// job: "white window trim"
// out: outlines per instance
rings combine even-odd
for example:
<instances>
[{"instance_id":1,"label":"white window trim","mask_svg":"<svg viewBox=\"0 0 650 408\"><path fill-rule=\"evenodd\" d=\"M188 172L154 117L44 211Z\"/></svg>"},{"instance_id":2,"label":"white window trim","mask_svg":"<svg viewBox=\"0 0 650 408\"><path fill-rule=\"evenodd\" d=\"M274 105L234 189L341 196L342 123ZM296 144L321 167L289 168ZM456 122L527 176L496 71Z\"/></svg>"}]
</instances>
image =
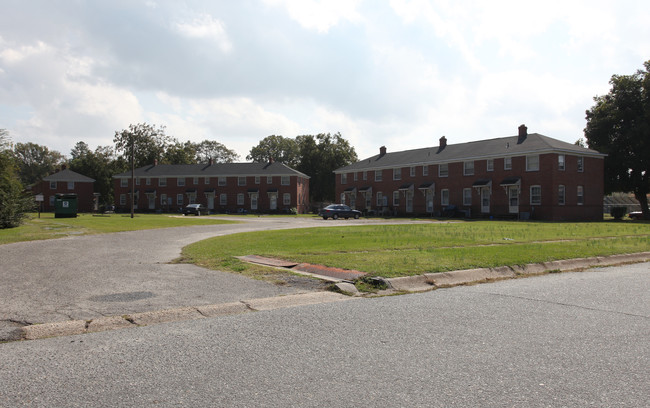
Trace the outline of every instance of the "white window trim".
<instances>
[{"instance_id":1,"label":"white window trim","mask_svg":"<svg viewBox=\"0 0 650 408\"><path fill-rule=\"evenodd\" d=\"M218 186L226 186L227 184L227 177L218 177Z\"/></svg>"},{"instance_id":2,"label":"white window trim","mask_svg":"<svg viewBox=\"0 0 650 408\"><path fill-rule=\"evenodd\" d=\"M158 179L158 186L161 187L166 187L167 185L167 179L166 177L162 177Z\"/></svg>"},{"instance_id":3,"label":"white window trim","mask_svg":"<svg viewBox=\"0 0 650 408\"><path fill-rule=\"evenodd\" d=\"M286 186L290 185L290 176L281 176L281 185Z\"/></svg>"},{"instance_id":4,"label":"white window trim","mask_svg":"<svg viewBox=\"0 0 650 408\"><path fill-rule=\"evenodd\" d=\"M531 185L530 188L529 193L530 191L530 205L541 205L542 199L542 190L540 185ZM534 199L533 190L534 189L539 189L539 200L538 202L534 202L533 197Z\"/></svg>"},{"instance_id":5,"label":"white window trim","mask_svg":"<svg viewBox=\"0 0 650 408\"><path fill-rule=\"evenodd\" d=\"M394 206L399 206L400 204L400 202L399 191L393 191L392 204Z\"/></svg>"},{"instance_id":6,"label":"white window trim","mask_svg":"<svg viewBox=\"0 0 650 408\"><path fill-rule=\"evenodd\" d=\"M464 162L463 163L463 173L465 176L469 176L474 175L474 161L466 161ZM471 162L471 166L470 168L470 164Z\"/></svg>"},{"instance_id":7,"label":"white window trim","mask_svg":"<svg viewBox=\"0 0 650 408\"><path fill-rule=\"evenodd\" d=\"M410 169L410 177L415 177L416 175L416 166L411 166Z\"/></svg>"},{"instance_id":8,"label":"white window trim","mask_svg":"<svg viewBox=\"0 0 650 408\"><path fill-rule=\"evenodd\" d=\"M564 185L558 185L558 205L565 205L566 203L566 186Z\"/></svg>"},{"instance_id":9,"label":"white window trim","mask_svg":"<svg viewBox=\"0 0 650 408\"><path fill-rule=\"evenodd\" d=\"M185 178L177 178L177 186L180 187L187 185L185 183L185 180L186 182Z\"/></svg>"},{"instance_id":10,"label":"white window trim","mask_svg":"<svg viewBox=\"0 0 650 408\"><path fill-rule=\"evenodd\" d=\"M341 184L347 184L347 174L345 173L341 173Z\"/></svg>"},{"instance_id":11,"label":"white window trim","mask_svg":"<svg viewBox=\"0 0 650 408\"><path fill-rule=\"evenodd\" d=\"M578 185L576 191L577 196L576 194L577 199L576 203L581 206L584 205L584 186L580 185Z\"/></svg>"},{"instance_id":12,"label":"white window trim","mask_svg":"<svg viewBox=\"0 0 650 408\"><path fill-rule=\"evenodd\" d=\"M176 201L176 205L183 205L183 194L177 194Z\"/></svg>"},{"instance_id":13,"label":"white window trim","mask_svg":"<svg viewBox=\"0 0 650 408\"><path fill-rule=\"evenodd\" d=\"M511 170L512 168L512 157L504 157L504 170Z\"/></svg>"},{"instance_id":14,"label":"white window trim","mask_svg":"<svg viewBox=\"0 0 650 408\"><path fill-rule=\"evenodd\" d=\"M291 205L291 194L289 193L283 193L283 205Z\"/></svg>"},{"instance_id":15,"label":"white window trim","mask_svg":"<svg viewBox=\"0 0 650 408\"><path fill-rule=\"evenodd\" d=\"M441 205L444 206L448 206L449 204L449 189L442 189L441 192L440 196L441 198Z\"/></svg>"},{"instance_id":16,"label":"white window trim","mask_svg":"<svg viewBox=\"0 0 650 408\"><path fill-rule=\"evenodd\" d=\"M240 186L246 186L246 176L238 176L237 181L237 185Z\"/></svg>"},{"instance_id":17,"label":"white window trim","mask_svg":"<svg viewBox=\"0 0 650 408\"><path fill-rule=\"evenodd\" d=\"M401 168L393 168L393 179L394 181L398 181L401 180Z\"/></svg>"},{"instance_id":18,"label":"white window trim","mask_svg":"<svg viewBox=\"0 0 650 408\"><path fill-rule=\"evenodd\" d=\"M487 172L491 172L494 171L494 159L487 159L486 162L486 170Z\"/></svg>"},{"instance_id":19,"label":"white window trim","mask_svg":"<svg viewBox=\"0 0 650 408\"><path fill-rule=\"evenodd\" d=\"M424 176L428 176L429 172L429 168L428 165L423 165L422 168L422 175Z\"/></svg>"},{"instance_id":20,"label":"white window trim","mask_svg":"<svg viewBox=\"0 0 650 408\"><path fill-rule=\"evenodd\" d=\"M375 182L382 182L383 180L383 171L381 170L376 170L375 173Z\"/></svg>"},{"instance_id":21,"label":"white window trim","mask_svg":"<svg viewBox=\"0 0 650 408\"><path fill-rule=\"evenodd\" d=\"M438 167L438 177L448 177L449 173L449 168L448 163L440 163ZM446 169L446 173L444 175L442 172L443 165Z\"/></svg>"},{"instance_id":22,"label":"white window trim","mask_svg":"<svg viewBox=\"0 0 650 408\"><path fill-rule=\"evenodd\" d=\"M245 197L243 193L238 193L237 196L237 205L244 205L245 203Z\"/></svg>"},{"instance_id":23,"label":"white window trim","mask_svg":"<svg viewBox=\"0 0 650 408\"><path fill-rule=\"evenodd\" d=\"M539 155L527 155L526 158L526 171L528 172L539 171L540 165L540 159ZM535 168L531 167L534 162L532 158L536 157L537 162Z\"/></svg>"},{"instance_id":24,"label":"white window trim","mask_svg":"<svg viewBox=\"0 0 650 408\"><path fill-rule=\"evenodd\" d=\"M580 172L584 172L584 166L585 168L584 161L584 157L580 156L577 159L577 171Z\"/></svg>"},{"instance_id":25,"label":"white window trim","mask_svg":"<svg viewBox=\"0 0 650 408\"><path fill-rule=\"evenodd\" d=\"M220 205L224 206L227 205L228 200L228 197L226 193L221 193L219 197L219 201Z\"/></svg>"},{"instance_id":26,"label":"white window trim","mask_svg":"<svg viewBox=\"0 0 650 408\"><path fill-rule=\"evenodd\" d=\"M566 165L566 156L563 154L558 154L558 171L565 171ZM559 159L562 158L561 160Z\"/></svg>"},{"instance_id":27,"label":"white window trim","mask_svg":"<svg viewBox=\"0 0 650 408\"><path fill-rule=\"evenodd\" d=\"M463 191L463 205L466 206L471 206L472 204L472 189L470 188L464 188ZM469 194L469 195L467 194L468 192Z\"/></svg>"}]
</instances>

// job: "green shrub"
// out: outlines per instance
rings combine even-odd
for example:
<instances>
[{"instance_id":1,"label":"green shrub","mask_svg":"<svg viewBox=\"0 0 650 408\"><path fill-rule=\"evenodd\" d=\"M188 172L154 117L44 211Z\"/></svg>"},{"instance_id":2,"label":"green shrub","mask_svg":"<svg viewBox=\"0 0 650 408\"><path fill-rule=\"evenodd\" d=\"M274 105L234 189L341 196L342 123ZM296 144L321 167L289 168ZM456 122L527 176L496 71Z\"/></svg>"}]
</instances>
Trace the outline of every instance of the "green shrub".
<instances>
[{"instance_id":1,"label":"green shrub","mask_svg":"<svg viewBox=\"0 0 650 408\"><path fill-rule=\"evenodd\" d=\"M610 211L610 215L615 219L619 220L623 218L625 215L627 211L627 207L622 206L624 207L618 206L620 207L612 207Z\"/></svg>"}]
</instances>

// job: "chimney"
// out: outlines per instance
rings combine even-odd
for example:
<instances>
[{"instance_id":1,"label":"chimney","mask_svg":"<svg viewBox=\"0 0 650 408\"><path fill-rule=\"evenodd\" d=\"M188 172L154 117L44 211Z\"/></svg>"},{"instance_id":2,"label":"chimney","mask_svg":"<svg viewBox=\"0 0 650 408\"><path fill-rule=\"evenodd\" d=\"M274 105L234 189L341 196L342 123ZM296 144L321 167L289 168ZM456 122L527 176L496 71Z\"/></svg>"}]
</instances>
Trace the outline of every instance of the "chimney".
<instances>
[{"instance_id":1,"label":"chimney","mask_svg":"<svg viewBox=\"0 0 650 408\"><path fill-rule=\"evenodd\" d=\"M158 160L156 159L154 159L154 166L157 166L158 164Z\"/></svg>"},{"instance_id":2,"label":"chimney","mask_svg":"<svg viewBox=\"0 0 650 408\"><path fill-rule=\"evenodd\" d=\"M209 160L209 164L210 166L214 165L214 159L211 157Z\"/></svg>"},{"instance_id":3,"label":"chimney","mask_svg":"<svg viewBox=\"0 0 650 408\"><path fill-rule=\"evenodd\" d=\"M378 156L382 157L386 154L387 150L385 146L381 146L380 149L380 155Z\"/></svg>"},{"instance_id":4,"label":"chimney","mask_svg":"<svg viewBox=\"0 0 650 408\"><path fill-rule=\"evenodd\" d=\"M269 157L268 163L271 164L275 163L274 162L274 158L273 157Z\"/></svg>"},{"instance_id":5,"label":"chimney","mask_svg":"<svg viewBox=\"0 0 650 408\"><path fill-rule=\"evenodd\" d=\"M439 140L439 150L440 150L444 149L447 145L447 140L445 136L442 136Z\"/></svg>"},{"instance_id":6,"label":"chimney","mask_svg":"<svg viewBox=\"0 0 650 408\"><path fill-rule=\"evenodd\" d=\"M518 131L518 139L517 143L520 144L526 139L527 135L527 127L523 124L519 126Z\"/></svg>"}]
</instances>

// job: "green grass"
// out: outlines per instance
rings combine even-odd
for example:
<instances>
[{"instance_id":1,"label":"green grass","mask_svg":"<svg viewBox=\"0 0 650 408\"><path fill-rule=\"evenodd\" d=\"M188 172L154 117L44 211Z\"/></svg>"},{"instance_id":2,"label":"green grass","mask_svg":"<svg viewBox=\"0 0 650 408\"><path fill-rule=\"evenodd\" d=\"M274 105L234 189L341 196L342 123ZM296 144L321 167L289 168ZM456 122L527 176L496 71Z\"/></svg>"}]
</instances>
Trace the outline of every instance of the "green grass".
<instances>
[{"instance_id":1,"label":"green grass","mask_svg":"<svg viewBox=\"0 0 650 408\"><path fill-rule=\"evenodd\" d=\"M249 275L263 273L264 268L240 262L232 257L252 254L363 271L376 276L393 277L471 268L516 265L554 260L650 251L650 224L629 222L564 223L478 221L479 222L431 223L412 225L396 225L317 228L245 233L213 238L190 245L183 250L183 259L209 268L230 270Z\"/></svg>"},{"instance_id":2,"label":"green grass","mask_svg":"<svg viewBox=\"0 0 650 408\"><path fill-rule=\"evenodd\" d=\"M80 235L163 228L185 226L232 223L232 221L219 220L208 217L189 217L165 215L143 214L136 214L132 220L129 214L116 214L97 216L82 214L75 218L54 218L53 213L41 213L40 218L35 214L31 214L29 219L22 225L16 228L0 229L0 244L5 244L15 242L56 238L73 235Z\"/></svg>"}]
</instances>

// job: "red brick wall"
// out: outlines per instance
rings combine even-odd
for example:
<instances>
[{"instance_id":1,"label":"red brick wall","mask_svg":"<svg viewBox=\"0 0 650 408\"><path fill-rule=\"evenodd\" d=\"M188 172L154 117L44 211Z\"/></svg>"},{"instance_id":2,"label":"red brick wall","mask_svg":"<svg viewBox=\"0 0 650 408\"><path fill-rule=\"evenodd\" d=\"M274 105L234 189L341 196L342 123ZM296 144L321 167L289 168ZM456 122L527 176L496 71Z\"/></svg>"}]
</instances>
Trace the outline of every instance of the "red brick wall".
<instances>
[{"instance_id":1,"label":"red brick wall","mask_svg":"<svg viewBox=\"0 0 650 408\"><path fill-rule=\"evenodd\" d=\"M90 182L74 182L74 189L68 189L68 183L59 181L56 185L56 189L50 189L50 181L41 181L32 190L36 194L43 194L44 198L42 210L46 212L54 211L54 205L50 205L50 197L52 197L56 194L68 194L73 193L77 194L77 203L79 212L93 212L94 187L94 183Z\"/></svg>"},{"instance_id":2,"label":"red brick wall","mask_svg":"<svg viewBox=\"0 0 650 408\"><path fill-rule=\"evenodd\" d=\"M142 178L138 186L137 181L135 186L137 201L137 210L150 211L146 190L155 190L155 210L178 212L190 202L186 190L196 189L196 202L208 206L208 199L205 194L206 190L215 190L214 211L221 212L236 212L241 209L250 212L269 212L271 199L269 195L269 190L277 189L277 211L294 208L300 213L306 213L309 209L309 179L296 176L290 176L288 185L281 185L281 176L272 177L272 183L268 185L266 176L260 176L259 184L255 184L255 176L246 176L246 185L238 186L238 176L226 177L226 186L218 186L218 177L210 177L209 184L205 184L205 177L199 177L198 184L194 184L192 177L185 177L185 186L178 186L177 177L167 177L165 186L159 186L159 178L150 178L150 185L146 185L146 179ZM117 208L123 211L130 211L129 199L131 180L128 178L128 187L121 187L121 179L114 179L115 203ZM257 210L251 209L251 196L247 190L258 189L258 199ZM163 193L172 198L172 204L168 206L163 206L160 199ZM223 193L227 194L227 202L224 206L220 204L220 197ZM244 205L238 204L237 197L239 193L244 194ZM126 194L126 205L120 205L120 194ZM285 205L283 199L285 193L290 194L290 203ZM177 204L177 194L183 194L183 204Z\"/></svg>"},{"instance_id":3,"label":"red brick wall","mask_svg":"<svg viewBox=\"0 0 650 408\"><path fill-rule=\"evenodd\" d=\"M413 214L426 214L425 196L417 188L424 183L435 182L434 212L438 214L442 210L441 199L441 190L449 189L449 203L464 211L470 210L471 216L509 216L509 204L506 189L499 184L507 177L521 177L519 201L519 213L527 213L535 219L556 220L601 220L603 212L604 174L602 158L584 157L584 172L577 172L577 156L565 154L565 171L558 170L558 153L539 155L539 171L526 171L526 156L512 156L512 170L504 170L504 158L494 159L494 171L487 171L487 160L474 160L474 175L463 175L463 162L448 163L448 177L438 177L439 165L428 165L429 176L422 176L422 165L416 166L414 178L410 176L410 167L402 167L400 180L393 180L393 169L382 169L383 181L375 182L375 171L367 171L367 180L363 181L362 172L358 172L356 183L353 173L348 173L346 185L341 183L341 174L336 175L336 186L337 202L344 190L352 187L361 188L371 186L373 195L371 209L377 210L377 192L381 191L384 195L388 195L388 211L395 211L399 214L406 214L406 204L405 195L401 191L399 206L394 207L392 198L393 192L408 183L414 183L413 202ZM490 213L481 214L480 190L471 186L479 179L491 179ZM541 205L531 205L530 186L541 185ZM467 206L463 204L463 188L472 188L471 205ZM566 198L564 205L558 205L558 186L561 184L565 186ZM584 203L579 206L577 202L577 186L584 186ZM357 192L356 203L357 209L364 209L364 196ZM346 203L349 203L349 195L346 195Z\"/></svg>"}]
</instances>

